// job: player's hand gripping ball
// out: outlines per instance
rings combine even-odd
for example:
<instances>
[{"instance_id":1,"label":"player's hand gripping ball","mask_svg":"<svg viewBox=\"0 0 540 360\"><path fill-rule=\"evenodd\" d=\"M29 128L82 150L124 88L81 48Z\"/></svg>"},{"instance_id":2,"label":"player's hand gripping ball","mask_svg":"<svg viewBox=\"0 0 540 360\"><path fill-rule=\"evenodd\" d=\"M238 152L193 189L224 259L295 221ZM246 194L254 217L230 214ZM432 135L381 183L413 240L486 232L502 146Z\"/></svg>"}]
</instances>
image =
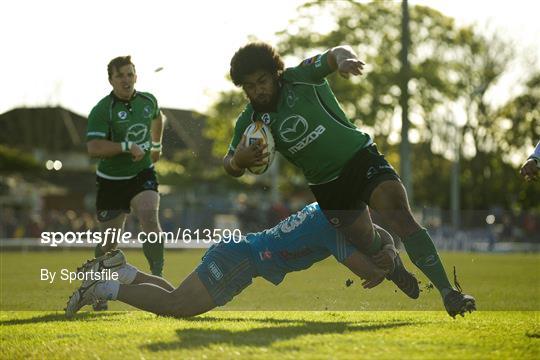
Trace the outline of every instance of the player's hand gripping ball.
<instances>
[{"instance_id":1,"label":"player's hand gripping ball","mask_svg":"<svg viewBox=\"0 0 540 360\"><path fill-rule=\"evenodd\" d=\"M249 125L246 129L244 133L245 137L245 146L248 146L252 144L257 142L264 147L266 145L264 152L270 153L268 157L266 157L267 160L264 164L247 168L251 173L259 175L264 173L271 165L275 155L275 145L274 140L269 127L263 123L258 121Z\"/></svg>"}]
</instances>

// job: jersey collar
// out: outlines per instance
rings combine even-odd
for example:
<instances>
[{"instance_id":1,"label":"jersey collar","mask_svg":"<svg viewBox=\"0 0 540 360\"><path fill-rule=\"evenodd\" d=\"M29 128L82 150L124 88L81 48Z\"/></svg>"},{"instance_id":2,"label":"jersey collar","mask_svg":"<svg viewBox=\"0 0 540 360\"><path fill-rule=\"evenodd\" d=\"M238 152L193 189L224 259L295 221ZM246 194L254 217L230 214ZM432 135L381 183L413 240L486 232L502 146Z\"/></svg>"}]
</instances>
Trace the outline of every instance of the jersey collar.
<instances>
[{"instance_id":1,"label":"jersey collar","mask_svg":"<svg viewBox=\"0 0 540 360\"><path fill-rule=\"evenodd\" d=\"M278 80L278 97L276 107L276 111L272 112L258 112L253 109L254 111L252 114L252 121L256 121L260 119L264 124L269 125L277 115L282 107L285 100L283 95L284 93L284 84L281 76Z\"/></svg>"},{"instance_id":2,"label":"jersey collar","mask_svg":"<svg viewBox=\"0 0 540 360\"><path fill-rule=\"evenodd\" d=\"M121 99L114 94L114 91L111 91L109 95L113 100L115 102L124 102L125 104L126 100L122 99ZM138 94L138 93L135 89L131 97L127 101L130 101L134 99Z\"/></svg>"}]
</instances>

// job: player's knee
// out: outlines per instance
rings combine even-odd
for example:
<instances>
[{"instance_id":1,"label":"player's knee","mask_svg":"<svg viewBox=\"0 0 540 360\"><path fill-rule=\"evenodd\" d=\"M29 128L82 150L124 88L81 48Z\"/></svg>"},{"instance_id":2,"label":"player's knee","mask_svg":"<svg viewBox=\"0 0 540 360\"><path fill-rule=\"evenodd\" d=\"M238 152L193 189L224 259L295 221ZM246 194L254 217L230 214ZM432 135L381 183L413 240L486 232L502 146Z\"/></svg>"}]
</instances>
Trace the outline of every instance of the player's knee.
<instances>
[{"instance_id":1,"label":"player's knee","mask_svg":"<svg viewBox=\"0 0 540 360\"><path fill-rule=\"evenodd\" d=\"M164 316L180 317L183 312L183 306L182 301L175 296L173 292L172 292L165 296L160 306Z\"/></svg>"},{"instance_id":2,"label":"player's knee","mask_svg":"<svg viewBox=\"0 0 540 360\"><path fill-rule=\"evenodd\" d=\"M416 232L422 228L416 221L414 217L409 209L402 209L397 216L393 217L390 221L392 230L398 235L402 238L410 235Z\"/></svg>"},{"instance_id":3,"label":"player's knee","mask_svg":"<svg viewBox=\"0 0 540 360\"><path fill-rule=\"evenodd\" d=\"M171 313L171 316L177 318L187 318L195 316L197 314L184 308L180 308Z\"/></svg>"},{"instance_id":4,"label":"player's knee","mask_svg":"<svg viewBox=\"0 0 540 360\"><path fill-rule=\"evenodd\" d=\"M170 316L177 318L185 318L195 316L196 314L190 307L188 304L181 302L177 302L173 304L172 303L170 314Z\"/></svg>"},{"instance_id":5,"label":"player's knee","mask_svg":"<svg viewBox=\"0 0 540 360\"><path fill-rule=\"evenodd\" d=\"M162 304L164 315L178 318L182 318L191 316L188 305L183 297L178 296L179 294L173 291L168 294L165 299L164 303Z\"/></svg>"},{"instance_id":6,"label":"player's knee","mask_svg":"<svg viewBox=\"0 0 540 360\"><path fill-rule=\"evenodd\" d=\"M354 223L346 227L342 228L342 232L352 241L356 244L361 245L369 245L373 238L374 234L372 226L365 226L364 224Z\"/></svg>"},{"instance_id":7,"label":"player's knee","mask_svg":"<svg viewBox=\"0 0 540 360\"><path fill-rule=\"evenodd\" d=\"M140 221L143 231L148 232L152 232L159 233L161 230L159 224L159 222L157 218L141 218Z\"/></svg>"}]
</instances>

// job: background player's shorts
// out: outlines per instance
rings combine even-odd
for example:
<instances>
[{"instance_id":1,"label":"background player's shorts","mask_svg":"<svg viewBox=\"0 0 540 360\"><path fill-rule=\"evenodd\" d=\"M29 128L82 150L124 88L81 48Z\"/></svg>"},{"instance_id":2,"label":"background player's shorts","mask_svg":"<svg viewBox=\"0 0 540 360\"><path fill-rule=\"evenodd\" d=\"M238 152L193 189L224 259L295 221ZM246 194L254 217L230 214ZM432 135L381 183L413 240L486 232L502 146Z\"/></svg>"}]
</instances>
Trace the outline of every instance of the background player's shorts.
<instances>
[{"instance_id":1,"label":"background player's shorts","mask_svg":"<svg viewBox=\"0 0 540 360\"><path fill-rule=\"evenodd\" d=\"M123 180L111 180L96 176L97 197L96 201L97 217L100 222L108 221L113 219L122 213L130 213L130 205L131 201L136 195L145 190L158 191L158 183L154 167L140 171L134 178Z\"/></svg>"},{"instance_id":2,"label":"background player's shorts","mask_svg":"<svg viewBox=\"0 0 540 360\"><path fill-rule=\"evenodd\" d=\"M231 300L243 290L252 283L252 278L256 277L257 273L249 244L243 241L238 243L232 242L226 243L222 242L211 246L202 258L202 261L196 269L198 276L207 289L216 306L223 306Z\"/></svg>"},{"instance_id":3,"label":"background player's shorts","mask_svg":"<svg viewBox=\"0 0 540 360\"><path fill-rule=\"evenodd\" d=\"M392 166L388 163L383 155L379 153L375 144L373 144L363 149L359 150L345 166L337 179L320 185L311 185L310 187L323 212L331 224L335 227L347 226L353 223L366 208L372 193L377 186L381 183L388 180L395 180L400 181L399 177Z\"/></svg>"}]
</instances>

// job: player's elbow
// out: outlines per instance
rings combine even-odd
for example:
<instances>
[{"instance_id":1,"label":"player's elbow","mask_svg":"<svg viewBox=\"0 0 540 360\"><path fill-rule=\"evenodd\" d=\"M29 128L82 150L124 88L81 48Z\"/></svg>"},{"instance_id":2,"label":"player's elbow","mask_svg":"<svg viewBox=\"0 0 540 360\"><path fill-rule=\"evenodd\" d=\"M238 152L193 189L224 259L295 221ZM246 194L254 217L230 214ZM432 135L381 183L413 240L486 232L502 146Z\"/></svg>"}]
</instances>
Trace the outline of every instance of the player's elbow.
<instances>
[{"instance_id":1,"label":"player's elbow","mask_svg":"<svg viewBox=\"0 0 540 360\"><path fill-rule=\"evenodd\" d=\"M222 161L222 165L225 171L229 174L230 174L229 166L230 158L229 160L229 155L225 155Z\"/></svg>"},{"instance_id":2,"label":"player's elbow","mask_svg":"<svg viewBox=\"0 0 540 360\"><path fill-rule=\"evenodd\" d=\"M334 54L341 51L353 52L353 50L352 46L345 44L341 45L339 45L334 47L330 49L330 52Z\"/></svg>"}]
</instances>

